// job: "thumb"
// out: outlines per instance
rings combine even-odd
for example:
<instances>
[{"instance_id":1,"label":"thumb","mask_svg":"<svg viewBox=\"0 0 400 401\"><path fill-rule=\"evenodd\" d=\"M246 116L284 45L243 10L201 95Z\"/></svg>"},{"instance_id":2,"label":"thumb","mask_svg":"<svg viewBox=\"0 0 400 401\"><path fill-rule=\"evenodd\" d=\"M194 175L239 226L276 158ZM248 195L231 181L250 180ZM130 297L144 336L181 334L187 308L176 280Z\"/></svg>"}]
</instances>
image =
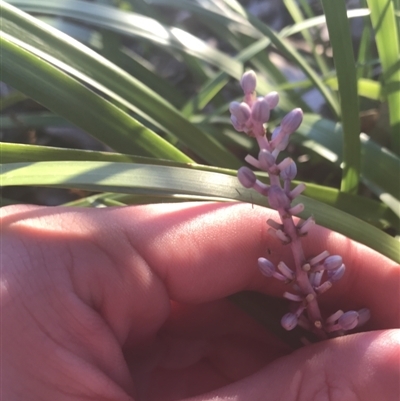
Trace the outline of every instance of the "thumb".
<instances>
[{"instance_id":1,"label":"thumb","mask_svg":"<svg viewBox=\"0 0 400 401\"><path fill-rule=\"evenodd\" d=\"M318 401L322 400L339 401L354 401L358 400L369 401L391 401L400 399L400 330L387 330L364 333L360 333L322 342L305 347L275 361L254 375L208 394L188 399L185 401L225 401L229 400L242 401L250 400L255 401Z\"/></svg>"}]
</instances>

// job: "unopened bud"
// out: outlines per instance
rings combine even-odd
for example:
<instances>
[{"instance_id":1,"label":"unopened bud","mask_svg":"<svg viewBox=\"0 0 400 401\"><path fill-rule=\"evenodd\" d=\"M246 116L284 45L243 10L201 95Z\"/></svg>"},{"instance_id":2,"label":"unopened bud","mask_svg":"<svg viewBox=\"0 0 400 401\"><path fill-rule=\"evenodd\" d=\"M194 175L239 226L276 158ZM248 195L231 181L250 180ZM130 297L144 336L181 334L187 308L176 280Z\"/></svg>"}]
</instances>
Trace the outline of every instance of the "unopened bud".
<instances>
[{"instance_id":1,"label":"unopened bud","mask_svg":"<svg viewBox=\"0 0 400 401\"><path fill-rule=\"evenodd\" d=\"M330 325L335 323L344 313L342 310L338 310L338 311L331 315L326 319L326 324L328 324Z\"/></svg>"},{"instance_id":2,"label":"unopened bud","mask_svg":"<svg viewBox=\"0 0 400 401\"><path fill-rule=\"evenodd\" d=\"M304 299L304 297L300 296L300 295L287 292L284 292L283 297L289 300L296 302L302 302Z\"/></svg>"},{"instance_id":3,"label":"unopened bud","mask_svg":"<svg viewBox=\"0 0 400 401\"><path fill-rule=\"evenodd\" d=\"M312 215L308 219L297 225L298 232L300 235L304 235L308 233L309 229L314 225L315 225L315 220Z\"/></svg>"},{"instance_id":4,"label":"unopened bud","mask_svg":"<svg viewBox=\"0 0 400 401\"><path fill-rule=\"evenodd\" d=\"M329 256L324 260L323 265L326 270L332 270L337 269L342 266L343 261L341 256L339 255L332 255L330 256Z\"/></svg>"},{"instance_id":5,"label":"unopened bud","mask_svg":"<svg viewBox=\"0 0 400 401\"><path fill-rule=\"evenodd\" d=\"M256 87L257 80L255 72L252 70L248 70L250 71L245 72L242 77L240 83L244 93L246 94L250 94L254 92Z\"/></svg>"},{"instance_id":6,"label":"unopened bud","mask_svg":"<svg viewBox=\"0 0 400 401\"><path fill-rule=\"evenodd\" d=\"M296 163L292 160L290 164L283 169L280 174L280 175L283 180L292 180L296 177L297 173L297 168Z\"/></svg>"},{"instance_id":7,"label":"unopened bud","mask_svg":"<svg viewBox=\"0 0 400 401\"><path fill-rule=\"evenodd\" d=\"M276 185L272 185L269 190L268 198L269 202L269 204L272 208L277 209L281 208L288 209L290 206L290 200L286 194L283 190L283 189Z\"/></svg>"},{"instance_id":8,"label":"unopened bud","mask_svg":"<svg viewBox=\"0 0 400 401\"><path fill-rule=\"evenodd\" d=\"M329 252L327 251L323 251L323 252L309 260L309 262L311 266L315 266L316 265L329 256Z\"/></svg>"},{"instance_id":9,"label":"unopened bud","mask_svg":"<svg viewBox=\"0 0 400 401\"><path fill-rule=\"evenodd\" d=\"M303 113L301 109L300 108L296 108L290 112L282 119L281 123L281 127L284 131L288 133L292 133L296 131L302 122L303 118Z\"/></svg>"},{"instance_id":10,"label":"unopened bud","mask_svg":"<svg viewBox=\"0 0 400 401\"><path fill-rule=\"evenodd\" d=\"M230 117L231 122L233 126L236 131L240 132L244 131L245 127L245 124L239 124L237 118L232 114Z\"/></svg>"},{"instance_id":11,"label":"unopened bud","mask_svg":"<svg viewBox=\"0 0 400 401\"><path fill-rule=\"evenodd\" d=\"M300 203L286 210L292 215L297 215L303 212L305 208L304 204Z\"/></svg>"},{"instance_id":12,"label":"unopened bud","mask_svg":"<svg viewBox=\"0 0 400 401\"><path fill-rule=\"evenodd\" d=\"M261 256L258 260L258 265L260 270L262 274L268 277L270 277L275 273L276 269L274 264L267 259L262 257Z\"/></svg>"},{"instance_id":13,"label":"unopened bud","mask_svg":"<svg viewBox=\"0 0 400 401\"><path fill-rule=\"evenodd\" d=\"M269 106L267 102L264 98L258 98L254 104L253 105L251 111L251 116L254 121L260 123L265 123L269 120L270 112Z\"/></svg>"},{"instance_id":14,"label":"unopened bud","mask_svg":"<svg viewBox=\"0 0 400 401\"><path fill-rule=\"evenodd\" d=\"M298 320L297 316L295 314L291 313L288 313L284 315L281 320L281 324L283 328L289 331L293 329L297 326Z\"/></svg>"},{"instance_id":15,"label":"unopened bud","mask_svg":"<svg viewBox=\"0 0 400 401\"><path fill-rule=\"evenodd\" d=\"M331 282L335 282L341 279L343 276L345 272L345 265L343 264L338 268L333 270L329 270L327 271L329 279Z\"/></svg>"},{"instance_id":16,"label":"unopened bud","mask_svg":"<svg viewBox=\"0 0 400 401\"><path fill-rule=\"evenodd\" d=\"M250 117L251 113L251 110L248 104L244 102L238 103L240 102L231 102L229 108L229 109L231 113L236 119L239 126L243 125L247 122Z\"/></svg>"},{"instance_id":17,"label":"unopened bud","mask_svg":"<svg viewBox=\"0 0 400 401\"><path fill-rule=\"evenodd\" d=\"M264 98L267 102L269 107L269 109L274 109L277 105L279 102L279 94L276 92L271 92L264 97Z\"/></svg>"},{"instance_id":18,"label":"unopened bud","mask_svg":"<svg viewBox=\"0 0 400 401\"><path fill-rule=\"evenodd\" d=\"M277 150L280 151L284 150L288 144L290 132L289 133L281 128L283 126L279 126L274 129L274 130L271 137L271 141L270 143L272 148Z\"/></svg>"},{"instance_id":19,"label":"unopened bud","mask_svg":"<svg viewBox=\"0 0 400 401\"><path fill-rule=\"evenodd\" d=\"M355 311L348 311L339 317L338 321L338 325L344 330L350 330L356 327L358 323L359 314Z\"/></svg>"},{"instance_id":20,"label":"unopened bud","mask_svg":"<svg viewBox=\"0 0 400 401\"><path fill-rule=\"evenodd\" d=\"M271 167L275 165L276 160L274 156L268 151L266 149L262 149L259 153L258 158L261 167L264 171L268 171Z\"/></svg>"},{"instance_id":21,"label":"unopened bud","mask_svg":"<svg viewBox=\"0 0 400 401\"><path fill-rule=\"evenodd\" d=\"M249 168L245 166L242 166L238 171L237 176L239 181L243 187L248 188L252 188L255 184L257 179L253 171Z\"/></svg>"},{"instance_id":22,"label":"unopened bud","mask_svg":"<svg viewBox=\"0 0 400 401\"><path fill-rule=\"evenodd\" d=\"M289 194L291 198L292 199L296 198L299 195L306 189L306 185L303 183L301 183L295 187Z\"/></svg>"},{"instance_id":23,"label":"unopened bud","mask_svg":"<svg viewBox=\"0 0 400 401\"><path fill-rule=\"evenodd\" d=\"M282 261L278 263L278 268L281 273L290 280L292 280L295 278L295 274L292 269L291 269Z\"/></svg>"}]
</instances>

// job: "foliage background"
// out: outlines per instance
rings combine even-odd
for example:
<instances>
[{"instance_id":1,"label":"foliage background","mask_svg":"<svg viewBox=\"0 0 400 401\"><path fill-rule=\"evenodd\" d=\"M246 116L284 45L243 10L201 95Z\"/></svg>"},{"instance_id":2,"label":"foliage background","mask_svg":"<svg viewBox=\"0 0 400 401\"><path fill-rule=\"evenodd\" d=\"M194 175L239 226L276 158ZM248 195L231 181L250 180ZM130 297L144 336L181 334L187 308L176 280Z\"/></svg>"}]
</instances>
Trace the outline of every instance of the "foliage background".
<instances>
[{"instance_id":1,"label":"foliage background","mask_svg":"<svg viewBox=\"0 0 400 401\"><path fill-rule=\"evenodd\" d=\"M298 180L307 182L307 190L299 200L307 206L302 218L313 213L318 223L365 244L399 262L400 170L400 103L399 0L321 1L285 0L281 2L220 0L57 0L1 0L1 205L25 202L44 204L63 204L87 207L102 207L143 203L199 200L242 201L268 206L266 200L239 185L234 175L246 154L256 153L256 145L252 140L234 131L229 122L228 103L241 97L238 81L245 70L251 68L258 72L260 96L276 89L282 101L272 115L270 131L291 108L302 107L306 115L287 152L299 166Z\"/></svg>"}]
</instances>

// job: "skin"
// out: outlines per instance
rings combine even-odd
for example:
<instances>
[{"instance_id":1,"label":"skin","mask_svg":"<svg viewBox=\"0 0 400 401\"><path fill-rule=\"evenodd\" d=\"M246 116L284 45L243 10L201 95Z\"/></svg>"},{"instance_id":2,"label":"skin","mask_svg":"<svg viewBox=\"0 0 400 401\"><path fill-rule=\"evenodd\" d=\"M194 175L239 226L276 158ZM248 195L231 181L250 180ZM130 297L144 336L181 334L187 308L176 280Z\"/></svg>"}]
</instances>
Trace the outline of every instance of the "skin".
<instances>
[{"instance_id":1,"label":"skin","mask_svg":"<svg viewBox=\"0 0 400 401\"><path fill-rule=\"evenodd\" d=\"M283 259L290 267L291 259L289 250L267 234L266 218L276 217L275 212L245 204L192 203L155 205L101 209L50 208L31 206L14 206L1 209L1 400L54 401L106 400L131 401L249 401L326 401L392 401L400 399L400 337L399 266L372 250L316 225L304 240L305 253L309 258L326 249L332 254L341 253L347 267L346 276L319 300L324 313L369 307L373 316L363 332L310 345L294 351L224 298L240 290L253 290L280 297L286 287L275 280L261 276L257 269L257 257L264 256L276 263Z\"/></svg>"}]
</instances>

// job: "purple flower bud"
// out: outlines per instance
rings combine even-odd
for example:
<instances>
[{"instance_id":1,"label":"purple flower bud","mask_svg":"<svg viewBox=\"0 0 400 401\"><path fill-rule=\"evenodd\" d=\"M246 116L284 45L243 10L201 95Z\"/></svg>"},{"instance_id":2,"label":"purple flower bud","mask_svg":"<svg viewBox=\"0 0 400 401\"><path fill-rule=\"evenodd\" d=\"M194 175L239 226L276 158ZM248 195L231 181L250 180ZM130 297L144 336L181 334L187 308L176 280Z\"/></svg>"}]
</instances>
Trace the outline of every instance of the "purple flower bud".
<instances>
[{"instance_id":1,"label":"purple flower bud","mask_svg":"<svg viewBox=\"0 0 400 401\"><path fill-rule=\"evenodd\" d=\"M276 160L274 156L268 151L266 149L262 149L259 153L258 158L261 167L264 171L268 171L271 167L275 165Z\"/></svg>"},{"instance_id":2,"label":"purple flower bud","mask_svg":"<svg viewBox=\"0 0 400 401\"><path fill-rule=\"evenodd\" d=\"M273 130L271 137L271 141L275 139L276 139L276 138L279 134L281 130L281 128L282 127L278 126Z\"/></svg>"},{"instance_id":3,"label":"purple flower bud","mask_svg":"<svg viewBox=\"0 0 400 401\"><path fill-rule=\"evenodd\" d=\"M329 256L329 252L327 251L323 251L323 252L309 260L310 265L313 266L317 265L320 262Z\"/></svg>"},{"instance_id":4,"label":"purple flower bud","mask_svg":"<svg viewBox=\"0 0 400 401\"><path fill-rule=\"evenodd\" d=\"M291 199L293 199L297 197L299 195L306 189L306 185L303 183L301 183L295 187L289 194Z\"/></svg>"},{"instance_id":5,"label":"purple flower bud","mask_svg":"<svg viewBox=\"0 0 400 401\"><path fill-rule=\"evenodd\" d=\"M293 180L297 174L297 168L296 163L292 160L290 164L281 171L280 175L283 180Z\"/></svg>"},{"instance_id":6,"label":"purple flower bud","mask_svg":"<svg viewBox=\"0 0 400 401\"><path fill-rule=\"evenodd\" d=\"M333 314L326 319L326 324L333 324L345 313L341 310L339 310Z\"/></svg>"},{"instance_id":7,"label":"purple flower bud","mask_svg":"<svg viewBox=\"0 0 400 401\"><path fill-rule=\"evenodd\" d=\"M298 233L301 235L307 234L310 228L314 225L315 225L315 219L311 215L308 219L297 225Z\"/></svg>"},{"instance_id":8,"label":"purple flower bud","mask_svg":"<svg viewBox=\"0 0 400 401\"><path fill-rule=\"evenodd\" d=\"M242 186L246 188L252 188L255 184L257 179L253 171L249 168L245 166L242 166L238 171L237 175L238 179Z\"/></svg>"},{"instance_id":9,"label":"purple flower bud","mask_svg":"<svg viewBox=\"0 0 400 401\"><path fill-rule=\"evenodd\" d=\"M302 302L304 299L304 297L300 296L300 295L287 292L284 292L283 297L289 300L296 302Z\"/></svg>"},{"instance_id":10,"label":"purple flower bud","mask_svg":"<svg viewBox=\"0 0 400 401\"><path fill-rule=\"evenodd\" d=\"M326 281L317 287L316 286L315 291L319 294L321 294L325 292L331 288L332 286L332 282L328 280L329 281Z\"/></svg>"},{"instance_id":11,"label":"purple flower bud","mask_svg":"<svg viewBox=\"0 0 400 401\"><path fill-rule=\"evenodd\" d=\"M257 80L255 72L252 70L248 70L250 71L245 72L242 77L240 83L243 90L245 94L250 94L254 92L256 87Z\"/></svg>"},{"instance_id":12,"label":"purple flower bud","mask_svg":"<svg viewBox=\"0 0 400 401\"><path fill-rule=\"evenodd\" d=\"M343 264L338 268L333 270L329 270L327 271L329 279L331 282L335 282L341 279L343 276L345 272L345 265Z\"/></svg>"},{"instance_id":13,"label":"purple flower bud","mask_svg":"<svg viewBox=\"0 0 400 401\"><path fill-rule=\"evenodd\" d=\"M251 114L252 119L256 122L261 123L265 123L269 120L270 112L269 106L267 102L264 98L258 98L255 102L252 107Z\"/></svg>"},{"instance_id":14,"label":"purple flower bud","mask_svg":"<svg viewBox=\"0 0 400 401\"><path fill-rule=\"evenodd\" d=\"M277 222L272 219L268 219L267 222L268 225L273 228L277 230L279 229L282 230L283 228L283 224Z\"/></svg>"},{"instance_id":15,"label":"purple flower bud","mask_svg":"<svg viewBox=\"0 0 400 401\"><path fill-rule=\"evenodd\" d=\"M282 119L281 123L281 127L284 131L288 133L292 133L296 131L302 122L303 118L303 113L301 109L300 108L296 108L290 112Z\"/></svg>"},{"instance_id":16,"label":"purple flower bud","mask_svg":"<svg viewBox=\"0 0 400 401\"><path fill-rule=\"evenodd\" d=\"M283 190L283 189L276 185L272 185L269 190L268 198L269 202L269 204L272 208L277 209L281 208L288 209L290 206L290 200L286 194Z\"/></svg>"},{"instance_id":17,"label":"purple flower bud","mask_svg":"<svg viewBox=\"0 0 400 401\"><path fill-rule=\"evenodd\" d=\"M297 326L298 320L297 316L295 314L291 313L287 313L282 317L281 322L282 327L289 331L293 329Z\"/></svg>"},{"instance_id":18,"label":"purple flower bud","mask_svg":"<svg viewBox=\"0 0 400 401\"><path fill-rule=\"evenodd\" d=\"M315 272L311 272L309 275L309 280L311 285L315 288L321 285L322 277L324 272L322 271L319 271Z\"/></svg>"},{"instance_id":19,"label":"purple flower bud","mask_svg":"<svg viewBox=\"0 0 400 401\"><path fill-rule=\"evenodd\" d=\"M348 311L339 317L338 321L338 325L344 330L350 330L356 327L358 323L359 314L355 311Z\"/></svg>"},{"instance_id":20,"label":"purple flower bud","mask_svg":"<svg viewBox=\"0 0 400 401\"><path fill-rule=\"evenodd\" d=\"M264 97L264 98L267 102L270 110L275 108L279 102L279 94L276 92L271 92Z\"/></svg>"},{"instance_id":21,"label":"purple flower bud","mask_svg":"<svg viewBox=\"0 0 400 401\"><path fill-rule=\"evenodd\" d=\"M261 256L258 260L258 265L260 270L262 274L268 277L271 277L276 271L275 265L267 259L262 257Z\"/></svg>"},{"instance_id":22,"label":"purple flower bud","mask_svg":"<svg viewBox=\"0 0 400 401\"><path fill-rule=\"evenodd\" d=\"M235 130L239 132L243 132L245 128L245 125L243 124L239 124L237 118L233 115L231 115L230 118L232 124Z\"/></svg>"},{"instance_id":23,"label":"purple flower bud","mask_svg":"<svg viewBox=\"0 0 400 401\"><path fill-rule=\"evenodd\" d=\"M290 164L294 161L289 157L287 157L277 165L280 170L282 171L288 167L290 166Z\"/></svg>"},{"instance_id":24,"label":"purple flower bud","mask_svg":"<svg viewBox=\"0 0 400 401\"><path fill-rule=\"evenodd\" d=\"M278 268L281 273L290 280L293 280L295 277L295 273L282 261L278 263Z\"/></svg>"},{"instance_id":25,"label":"purple flower bud","mask_svg":"<svg viewBox=\"0 0 400 401\"><path fill-rule=\"evenodd\" d=\"M287 132L282 129L282 126L277 126L274 130L271 137L271 141L270 143L272 148L281 151L285 149L287 145L288 145L290 132Z\"/></svg>"},{"instance_id":26,"label":"purple flower bud","mask_svg":"<svg viewBox=\"0 0 400 401\"><path fill-rule=\"evenodd\" d=\"M339 255L332 255L328 257L327 257L323 263L324 268L327 270L332 270L337 269L342 266L343 261L341 256Z\"/></svg>"},{"instance_id":27,"label":"purple flower bud","mask_svg":"<svg viewBox=\"0 0 400 401\"><path fill-rule=\"evenodd\" d=\"M287 210L291 215L297 215L303 212L305 208L304 204L300 203L292 207Z\"/></svg>"},{"instance_id":28,"label":"purple flower bud","mask_svg":"<svg viewBox=\"0 0 400 401\"><path fill-rule=\"evenodd\" d=\"M246 123L250 117L251 114L251 110L248 104L244 102L238 103L240 102L231 102L229 108L230 111L232 115L236 118L237 124L238 125L240 126L246 124Z\"/></svg>"},{"instance_id":29,"label":"purple flower bud","mask_svg":"<svg viewBox=\"0 0 400 401\"><path fill-rule=\"evenodd\" d=\"M290 237L283 231L280 229L279 229L275 231L275 233L276 237L285 243L290 243L291 241Z\"/></svg>"}]
</instances>

